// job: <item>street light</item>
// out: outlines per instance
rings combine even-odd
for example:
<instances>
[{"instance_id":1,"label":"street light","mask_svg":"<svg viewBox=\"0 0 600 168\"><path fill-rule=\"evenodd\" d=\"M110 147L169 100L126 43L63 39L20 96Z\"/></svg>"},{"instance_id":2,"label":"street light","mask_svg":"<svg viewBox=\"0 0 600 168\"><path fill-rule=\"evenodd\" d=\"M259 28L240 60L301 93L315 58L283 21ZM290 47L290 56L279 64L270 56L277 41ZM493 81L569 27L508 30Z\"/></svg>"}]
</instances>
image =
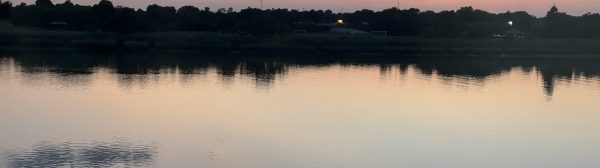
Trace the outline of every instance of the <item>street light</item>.
<instances>
[{"instance_id":1,"label":"street light","mask_svg":"<svg viewBox=\"0 0 600 168\"><path fill-rule=\"evenodd\" d=\"M513 21L508 21L509 26L513 26Z\"/></svg>"}]
</instances>

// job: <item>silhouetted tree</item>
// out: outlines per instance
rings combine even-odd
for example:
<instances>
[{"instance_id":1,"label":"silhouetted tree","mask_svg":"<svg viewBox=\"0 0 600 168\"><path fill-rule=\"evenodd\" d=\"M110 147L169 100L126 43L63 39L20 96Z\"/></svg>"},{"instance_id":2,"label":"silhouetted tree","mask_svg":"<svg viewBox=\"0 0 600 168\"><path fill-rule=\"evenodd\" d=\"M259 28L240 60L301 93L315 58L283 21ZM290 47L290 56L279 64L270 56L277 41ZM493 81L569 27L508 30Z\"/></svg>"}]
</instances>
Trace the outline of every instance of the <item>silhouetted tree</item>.
<instances>
[{"instance_id":1,"label":"silhouetted tree","mask_svg":"<svg viewBox=\"0 0 600 168\"><path fill-rule=\"evenodd\" d=\"M155 5L149 5L146 9L146 16L150 26L150 30L157 31L169 31L176 30L176 28L175 23L177 10L173 7L162 7L158 5L154 4Z\"/></svg>"},{"instance_id":2,"label":"silhouetted tree","mask_svg":"<svg viewBox=\"0 0 600 168\"><path fill-rule=\"evenodd\" d=\"M252 8L248 8L240 11L237 15L238 20L241 31L252 34L259 35L267 35L277 33L281 33L289 29L286 25L279 21L274 17L270 14L274 10L265 10L265 11L258 9Z\"/></svg>"},{"instance_id":3,"label":"silhouetted tree","mask_svg":"<svg viewBox=\"0 0 600 168\"><path fill-rule=\"evenodd\" d=\"M36 0L35 4L37 4L35 5L39 7L43 7L45 8L54 6L54 4L50 1L52 0Z\"/></svg>"},{"instance_id":4,"label":"silhouetted tree","mask_svg":"<svg viewBox=\"0 0 600 168\"><path fill-rule=\"evenodd\" d=\"M41 23L44 15L44 9L41 8L34 5L29 6L24 3L21 3L13 8L11 14L11 21L14 25L21 26L43 26L45 25Z\"/></svg>"},{"instance_id":5,"label":"silhouetted tree","mask_svg":"<svg viewBox=\"0 0 600 168\"><path fill-rule=\"evenodd\" d=\"M108 30L112 27L114 27L110 25L114 22L113 21L115 14L115 9L111 1L107 0L100 0L100 2L92 7L92 11L94 15L96 18L96 22L94 26L96 28L99 30L104 30L104 31Z\"/></svg>"},{"instance_id":6,"label":"silhouetted tree","mask_svg":"<svg viewBox=\"0 0 600 168\"><path fill-rule=\"evenodd\" d=\"M556 38L564 38L573 37L574 33L572 29L575 24L574 19L570 16L565 13L559 12L558 8L556 6L552 6L550 10L548 11L546 16L544 25L542 28L543 34L544 32L543 36L547 37Z\"/></svg>"},{"instance_id":7,"label":"silhouetted tree","mask_svg":"<svg viewBox=\"0 0 600 168\"><path fill-rule=\"evenodd\" d=\"M66 0L62 5L68 7L72 7L74 5L70 0Z\"/></svg>"},{"instance_id":8,"label":"silhouetted tree","mask_svg":"<svg viewBox=\"0 0 600 168\"><path fill-rule=\"evenodd\" d=\"M11 11L12 7L12 3L9 1L4 1L4 2L0 0L0 19L8 19L10 16Z\"/></svg>"},{"instance_id":9,"label":"silhouetted tree","mask_svg":"<svg viewBox=\"0 0 600 168\"><path fill-rule=\"evenodd\" d=\"M136 17L136 13L134 9L130 8L116 8L115 11L115 17L112 24L112 29L119 32L126 33L131 33L140 30L141 28L139 27L138 20Z\"/></svg>"},{"instance_id":10,"label":"silhouetted tree","mask_svg":"<svg viewBox=\"0 0 600 168\"><path fill-rule=\"evenodd\" d=\"M215 16L217 20L215 24L215 28L217 31L230 32L235 32L237 29L237 23L234 16L233 15L234 12L232 8L225 9L223 8L218 10L215 14Z\"/></svg>"},{"instance_id":11,"label":"silhouetted tree","mask_svg":"<svg viewBox=\"0 0 600 168\"><path fill-rule=\"evenodd\" d=\"M432 38L488 38L495 34L501 34L510 29L518 29L532 35L547 38L600 38L600 14L594 13L588 13L581 16L571 16L559 11L556 6L552 6L545 17L537 18L523 11L494 14L468 6L459 9L439 12L429 11L421 11L415 8L407 9L390 8L381 11L361 10L351 13L334 13L330 10L306 10L270 9L265 10L250 8L235 11L231 8L227 9L223 8L212 11L208 8L199 8L192 6L184 6L178 9L170 6L149 5L145 10L136 10L125 7L116 7L108 0L99 0L98 4L91 6L76 5L69 0L55 5L49 0L36 0L35 6L22 3L13 7L11 3L4 0L0 0L0 19L10 19L13 24L20 26L47 27L49 22L60 21L67 22L72 30L131 32L142 31L205 31L239 33L244 33L256 35L269 35L285 33L293 29L299 29L311 32L324 32L327 27L322 25L330 25L340 19L345 21L344 27L358 29L366 31L387 31L389 35L404 36L416 36ZM510 20L513 24L509 25Z\"/></svg>"},{"instance_id":12,"label":"silhouetted tree","mask_svg":"<svg viewBox=\"0 0 600 168\"><path fill-rule=\"evenodd\" d=\"M573 27L573 32L578 33L574 36L581 38L600 38L600 14L596 13L595 14L587 13L586 13L579 18L577 22L578 24Z\"/></svg>"},{"instance_id":13,"label":"silhouetted tree","mask_svg":"<svg viewBox=\"0 0 600 168\"><path fill-rule=\"evenodd\" d=\"M200 11L197 7L191 6L183 6L177 10L177 14L176 25L178 29L178 30L191 31L199 30L199 20L198 16L200 15Z\"/></svg>"},{"instance_id":14,"label":"silhouetted tree","mask_svg":"<svg viewBox=\"0 0 600 168\"><path fill-rule=\"evenodd\" d=\"M547 13L546 17L551 17L555 15L559 14L558 9L556 6L557 5L553 5L549 11Z\"/></svg>"}]
</instances>

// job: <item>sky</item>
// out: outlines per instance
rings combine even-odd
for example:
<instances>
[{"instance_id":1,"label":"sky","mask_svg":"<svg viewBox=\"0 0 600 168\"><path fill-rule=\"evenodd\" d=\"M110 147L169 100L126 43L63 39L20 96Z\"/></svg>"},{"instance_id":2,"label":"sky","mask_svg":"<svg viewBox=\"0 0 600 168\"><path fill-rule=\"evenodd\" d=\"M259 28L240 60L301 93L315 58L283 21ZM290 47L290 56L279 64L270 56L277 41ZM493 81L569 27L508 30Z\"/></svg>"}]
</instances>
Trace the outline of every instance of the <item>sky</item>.
<instances>
[{"instance_id":1,"label":"sky","mask_svg":"<svg viewBox=\"0 0 600 168\"><path fill-rule=\"evenodd\" d=\"M471 6L491 12L496 13L508 11L526 11L537 16L544 16L546 12L553 4L557 5L561 11L566 12L572 15L581 15L588 12L596 13L600 11L600 0L263 0L264 8L270 8L307 9L330 9L336 12L341 12L343 7L343 12L349 12L361 9L366 9L379 10L398 6L403 9L408 8L418 8L422 10L431 10L435 11L448 10L454 10L464 6ZM191 5L201 7L209 7L213 9L233 7L235 9L239 9L249 7L259 7L259 0L110 0L116 5L145 9L146 5L153 4L165 5L178 7L186 5ZM100 0L71 0L75 3L88 5L97 3ZM36 0L9 0L16 4L21 2L32 3ZM52 0L56 3L61 3L65 0Z\"/></svg>"}]
</instances>

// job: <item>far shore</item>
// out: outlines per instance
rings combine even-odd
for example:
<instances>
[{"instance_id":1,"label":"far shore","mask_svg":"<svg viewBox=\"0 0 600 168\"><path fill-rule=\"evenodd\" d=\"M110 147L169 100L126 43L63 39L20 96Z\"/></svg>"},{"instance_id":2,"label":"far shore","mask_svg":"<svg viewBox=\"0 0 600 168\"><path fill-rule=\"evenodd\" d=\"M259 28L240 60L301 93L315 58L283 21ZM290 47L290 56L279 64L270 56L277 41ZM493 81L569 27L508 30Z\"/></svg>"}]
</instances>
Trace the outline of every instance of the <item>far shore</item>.
<instances>
[{"instance_id":1,"label":"far shore","mask_svg":"<svg viewBox=\"0 0 600 168\"><path fill-rule=\"evenodd\" d=\"M121 33L83 32L63 31L23 28L0 30L0 51L5 52L84 52L123 53L184 53L266 55L295 55L302 56L325 55L383 56L424 57L505 57L528 58L600 58L600 40L594 39L497 39L493 38L481 39L434 39L411 37L392 37L322 34L285 34L261 37L209 32L174 32L140 33L125 34Z\"/></svg>"}]
</instances>

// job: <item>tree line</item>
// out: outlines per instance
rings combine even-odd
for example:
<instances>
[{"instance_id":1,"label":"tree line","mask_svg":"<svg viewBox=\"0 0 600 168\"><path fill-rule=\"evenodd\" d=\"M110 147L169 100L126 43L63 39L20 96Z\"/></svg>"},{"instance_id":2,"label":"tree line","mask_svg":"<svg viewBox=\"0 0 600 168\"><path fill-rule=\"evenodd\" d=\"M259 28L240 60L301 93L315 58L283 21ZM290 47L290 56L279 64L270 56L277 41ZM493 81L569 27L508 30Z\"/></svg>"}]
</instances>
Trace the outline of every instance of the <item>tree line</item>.
<instances>
[{"instance_id":1,"label":"tree line","mask_svg":"<svg viewBox=\"0 0 600 168\"><path fill-rule=\"evenodd\" d=\"M0 19L10 20L13 25L22 26L49 28L52 22L68 23L68 29L78 31L98 31L130 33L135 32L194 31L203 31L261 35L269 35L289 33L293 30L304 30L308 32L315 32L322 31L322 23L334 23L339 19L343 19L346 27L367 31L387 31L388 35L401 36L415 36L433 38L486 38L496 34L500 34L511 29L518 29L532 36L546 38L600 38L600 13L587 13L581 16L572 16L559 11L557 7L553 6L544 17L536 17L524 11L497 13L492 13L470 7L463 7L457 10L450 10L438 12L430 11L423 11L414 8L408 9L393 8L376 11L365 9L349 13L336 13L330 10L313 10L263 9L248 8L237 11L231 8L212 10L208 7L202 8L191 6L185 6L178 8L170 6L149 5L145 10L119 6L115 6L108 0L100 0L97 4L90 6L74 4L69 0L55 5L49 0L36 0L35 4L27 4L23 3L13 6L12 2L0 0Z\"/></svg>"}]
</instances>

